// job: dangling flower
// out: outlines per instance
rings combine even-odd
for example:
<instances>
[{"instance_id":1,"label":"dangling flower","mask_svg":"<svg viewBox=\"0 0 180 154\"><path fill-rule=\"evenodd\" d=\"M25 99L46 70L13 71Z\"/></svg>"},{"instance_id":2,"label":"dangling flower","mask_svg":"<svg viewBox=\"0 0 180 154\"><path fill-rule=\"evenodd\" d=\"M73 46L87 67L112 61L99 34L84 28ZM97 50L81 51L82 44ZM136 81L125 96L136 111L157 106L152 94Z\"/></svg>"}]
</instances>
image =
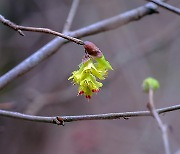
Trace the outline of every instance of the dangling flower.
<instances>
[{"instance_id":1,"label":"dangling flower","mask_svg":"<svg viewBox=\"0 0 180 154\"><path fill-rule=\"evenodd\" d=\"M97 81L96 78L100 79L98 80L104 80L106 76L107 78L108 72L108 70L113 70L110 64L105 58L100 50L95 46L96 47L95 49L98 50L98 55L101 55L99 56L95 56L95 54L93 52L93 56L87 53L84 60L83 61L79 66L79 70L72 72L72 76L70 76L68 80L72 80L73 84L75 84L79 85L78 91L78 95L86 95L84 96L88 99L90 99L93 93L97 93L103 85L102 83ZM87 42L87 44L85 48L86 49L90 50L88 45L90 44L91 46L89 46L93 49L94 49L94 47L92 48L92 44L91 42ZM94 52L94 50L92 51ZM95 60L95 64L94 62Z\"/></svg>"},{"instance_id":2,"label":"dangling flower","mask_svg":"<svg viewBox=\"0 0 180 154\"><path fill-rule=\"evenodd\" d=\"M85 98L89 98L90 99L92 95L93 92L98 92L101 86L102 88L103 84L100 82L96 81L96 79L93 75L89 74L85 79L80 82L78 91L80 92L78 93L79 95L83 94L87 97Z\"/></svg>"}]
</instances>

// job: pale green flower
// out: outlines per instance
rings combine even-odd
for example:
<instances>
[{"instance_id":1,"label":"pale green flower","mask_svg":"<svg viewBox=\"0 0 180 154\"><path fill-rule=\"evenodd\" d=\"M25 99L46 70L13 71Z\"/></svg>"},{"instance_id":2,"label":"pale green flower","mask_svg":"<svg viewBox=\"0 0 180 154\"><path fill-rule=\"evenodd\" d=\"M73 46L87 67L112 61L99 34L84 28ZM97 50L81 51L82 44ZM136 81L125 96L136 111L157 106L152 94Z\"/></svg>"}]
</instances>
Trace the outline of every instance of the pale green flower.
<instances>
[{"instance_id":1,"label":"pale green flower","mask_svg":"<svg viewBox=\"0 0 180 154\"><path fill-rule=\"evenodd\" d=\"M107 60L106 60L103 55L101 58L95 58L96 63L93 63L94 59L92 59L92 58L83 63L82 62L79 66L79 70L72 72L72 76L70 76L68 80L72 80L73 82L73 84L75 84L79 85L78 91L78 95L80 95L84 94L86 97L86 98L90 99L93 93L95 93L99 92L99 89L104 85L100 82L96 81L96 77L97 78L100 80L104 80L106 76L107 78L108 72L108 70L113 70L111 66Z\"/></svg>"}]
</instances>

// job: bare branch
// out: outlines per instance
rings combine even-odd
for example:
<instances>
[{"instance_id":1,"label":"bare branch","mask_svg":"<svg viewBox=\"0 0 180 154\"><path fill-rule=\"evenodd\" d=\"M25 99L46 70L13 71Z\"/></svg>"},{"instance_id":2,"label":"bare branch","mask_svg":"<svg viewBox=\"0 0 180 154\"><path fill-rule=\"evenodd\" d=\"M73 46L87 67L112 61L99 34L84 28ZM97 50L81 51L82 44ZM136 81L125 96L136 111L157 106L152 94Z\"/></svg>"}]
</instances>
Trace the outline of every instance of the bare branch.
<instances>
[{"instance_id":1,"label":"bare branch","mask_svg":"<svg viewBox=\"0 0 180 154\"><path fill-rule=\"evenodd\" d=\"M3 110L0 110L0 116L12 118L23 120L38 122L49 123L59 124L63 124L66 122L80 121L91 120L110 120L124 118L137 117L150 116L152 115L150 111L140 111L132 112L114 113L100 114L92 115L88 115L70 116L56 116L52 117L36 116L29 115L16 112L7 111ZM160 114L172 111L179 110L180 110L180 105L176 105L174 106L167 107L165 108L158 109L155 111L159 114Z\"/></svg>"},{"instance_id":2,"label":"bare branch","mask_svg":"<svg viewBox=\"0 0 180 154\"><path fill-rule=\"evenodd\" d=\"M170 11L178 15L180 15L180 9L176 7L173 6L161 1L157 0L145 0L151 2L152 2L163 8L165 8L165 9Z\"/></svg>"},{"instance_id":3,"label":"bare branch","mask_svg":"<svg viewBox=\"0 0 180 154\"><path fill-rule=\"evenodd\" d=\"M76 13L77 9L79 5L79 0L73 0L72 5L70 10L66 21L63 29L63 33L65 33L69 31L72 24L72 22Z\"/></svg>"},{"instance_id":4,"label":"bare branch","mask_svg":"<svg viewBox=\"0 0 180 154\"><path fill-rule=\"evenodd\" d=\"M164 144L165 152L166 154L170 154L170 149L167 131L167 126L164 124L163 124L162 120L161 120L157 110L156 111L154 101L153 94L154 96L154 92L150 87L149 94L149 99L148 108L150 111L152 115L155 119L156 120L158 125L161 130Z\"/></svg>"},{"instance_id":5,"label":"bare branch","mask_svg":"<svg viewBox=\"0 0 180 154\"><path fill-rule=\"evenodd\" d=\"M21 26L11 22L12 21L5 19L1 14L0 17L0 21L4 24L17 31L22 35L24 36L24 33L22 31L38 32L50 34L61 37L68 40L80 45L84 45L84 42L82 40L69 36L66 35L52 30L47 28L43 28L29 27Z\"/></svg>"},{"instance_id":6,"label":"bare branch","mask_svg":"<svg viewBox=\"0 0 180 154\"><path fill-rule=\"evenodd\" d=\"M108 19L100 21L91 25L72 32L69 32L68 35L74 37L78 38L87 36L111 30L119 27L129 23L140 19L146 16L156 12L157 6L151 3L146 4L148 5L142 6L137 8L118 15ZM57 50L64 44L68 41L58 37L48 43L36 52L11 70L2 76L1 75L0 82L0 90L13 80L22 75L26 73L32 69L45 59L57 52Z\"/></svg>"}]
</instances>

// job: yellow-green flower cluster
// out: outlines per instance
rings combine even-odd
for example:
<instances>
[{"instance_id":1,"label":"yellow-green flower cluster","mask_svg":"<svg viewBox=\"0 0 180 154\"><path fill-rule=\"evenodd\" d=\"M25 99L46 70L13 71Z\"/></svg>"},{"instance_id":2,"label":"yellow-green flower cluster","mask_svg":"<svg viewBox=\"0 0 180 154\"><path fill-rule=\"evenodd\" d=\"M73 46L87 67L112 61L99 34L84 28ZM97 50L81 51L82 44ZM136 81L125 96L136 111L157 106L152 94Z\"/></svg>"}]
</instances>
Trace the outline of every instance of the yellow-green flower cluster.
<instances>
[{"instance_id":1,"label":"yellow-green flower cluster","mask_svg":"<svg viewBox=\"0 0 180 154\"><path fill-rule=\"evenodd\" d=\"M95 93L99 92L99 90L103 85L102 83L97 81L96 79L103 80L107 77L108 73L108 70L112 70L112 68L108 61L103 56L100 58L95 58L95 60L91 58L84 62L79 65L79 70L72 72L72 76L70 76L68 80L71 80L72 78L73 83L79 85L78 91L78 95L80 95L84 94L87 99L90 99L93 93ZM95 61L97 62L94 62Z\"/></svg>"}]
</instances>

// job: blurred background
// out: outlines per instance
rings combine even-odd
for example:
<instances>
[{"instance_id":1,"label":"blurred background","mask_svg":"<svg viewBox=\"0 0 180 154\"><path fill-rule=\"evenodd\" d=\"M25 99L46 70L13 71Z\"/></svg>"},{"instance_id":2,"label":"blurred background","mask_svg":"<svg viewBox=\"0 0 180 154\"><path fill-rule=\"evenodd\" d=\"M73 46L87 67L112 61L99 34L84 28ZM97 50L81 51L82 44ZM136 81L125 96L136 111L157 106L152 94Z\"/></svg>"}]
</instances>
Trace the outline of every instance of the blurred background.
<instances>
[{"instance_id":1,"label":"blurred background","mask_svg":"<svg viewBox=\"0 0 180 154\"><path fill-rule=\"evenodd\" d=\"M89 102L82 96L77 97L77 87L72 85L70 81L67 80L72 71L76 70L84 54L83 48L73 43L69 43L60 48L58 52L40 64L35 68L26 74L10 83L7 87L0 91L0 108L7 110L16 111L29 114L46 116L67 115L95 114L102 113L146 110L146 106L148 101L148 96L142 92L141 85L142 81L147 77L152 76L159 80L161 86L155 95L155 102L157 108L180 104L180 68L180 23L179 16L160 8L159 9L160 14L151 15L114 30L83 38L83 40L88 40L94 42L103 52L106 57L111 63L114 70L109 73L109 77L103 82L104 86L100 92L92 98ZM147 154L154 153L159 154L164 153L164 150L161 133L155 121L152 117L147 117L131 118L127 120L86 121L66 123L64 127L50 124L31 122L0 117L0 154L47 154L51 153L56 154L107 154L111 153L116 154ZM61 32L71 6L72 0L33 0L29 1L19 0L0 0L0 13L15 23L26 26L45 27ZM2 75L14 67L26 58L31 55L48 42L54 38L54 36L38 33L25 32L26 36L22 37L16 32L0 23L0 75ZM75 30L87 26L96 22L116 15L145 4L145 0L126 1L128 0L110 0L81 0L75 17L72 25L71 30ZM180 124L179 119L180 111L175 111L161 116L163 121L170 126L169 135L170 144L172 152L179 150L180 144ZM180 8L179 0L173 0L169 3Z\"/></svg>"}]
</instances>

